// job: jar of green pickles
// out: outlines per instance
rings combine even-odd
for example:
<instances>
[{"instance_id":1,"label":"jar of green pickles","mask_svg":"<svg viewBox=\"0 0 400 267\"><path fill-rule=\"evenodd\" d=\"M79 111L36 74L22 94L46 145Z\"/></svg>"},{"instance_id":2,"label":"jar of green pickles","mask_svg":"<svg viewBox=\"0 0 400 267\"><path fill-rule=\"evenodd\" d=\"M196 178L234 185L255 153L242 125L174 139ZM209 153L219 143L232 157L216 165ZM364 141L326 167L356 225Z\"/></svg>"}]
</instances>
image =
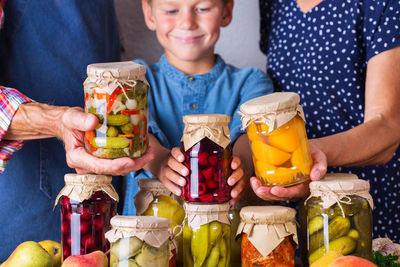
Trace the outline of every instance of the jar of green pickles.
<instances>
[{"instance_id":1,"label":"jar of green pickles","mask_svg":"<svg viewBox=\"0 0 400 267\"><path fill-rule=\"evenodd\" d=\"M149 178L147 179L139 179L138 182L139 191L135 196L135 206L137 215L142 216L155 216L169 219L171 223L170 228L173 232L175 236L173 241L177 249L177 255L176 260L179 265L183 263L182 247L183 243L182 235L180 234L182 225L185 215L185 211L180 203L181 199L168 190L157 178Z\"/></svg>"},{"instance_id":2,"label":"jar of green pickles","mask_svg":"<svg viewBox=\"0 0 400 267\"><path fill-rule=\"evenodd\" d=\"M340 252L344 255L353 255L372 260L372 217L373 201L371 196L368 191L370 187L367 181L358 179L357 175L336 173L338 174L329 174L319 181L310 182L310 194L309 198L305 200L300 210L301 244L301 249L302 261L311 264L328 252L334 250Z\"/></svg>"},{"instance_id":3,"label":"jar of green pickles","mask_svg":"<svg viewBox=\"0 0 400 267\"><path fill-rule=\"evenodd\" d=\"M145 66L129 61L124 62L99 63L87 65L87 78L84 83L85 103L85 111L95 115L98 119L99 123L93 131L89 131L85 133L85 146L88 152L95 156L102 158L115 158L126 157L137 158L142 156L146 151L148 143L147 112L148 92L149 86L144 76L146 72Z\"/></svg>"},{"instance_id":4,"label":"jar of green pickles","mask_svg":"<svg viewBox=\"0 0 400 267\"><path fill-rule=\"evenodd\" d=\"M229 204L209 204L211 205L185 203L184 205L186 216L183 231L183 257L184 267L203 266L213 266L230 267L230 242L231 232L230 221L228 216Z\"/></svg>"},{"instance_id":5,"label":"jar of green pickles","mask_svg":"<svg viewBox=\"0 0 400 267\"><path fill-rule=\"evenodd\" d=\"M170 224L168 219L151 216L122 216L116 215L111 220L112 229L106 233L106 238L111 242L110 257L110 267L129 266L164 267L174 267L175 265L169 263L174 262L171 251L170 244L171 233L169 228Z\"/></svg>"}]
</instances>

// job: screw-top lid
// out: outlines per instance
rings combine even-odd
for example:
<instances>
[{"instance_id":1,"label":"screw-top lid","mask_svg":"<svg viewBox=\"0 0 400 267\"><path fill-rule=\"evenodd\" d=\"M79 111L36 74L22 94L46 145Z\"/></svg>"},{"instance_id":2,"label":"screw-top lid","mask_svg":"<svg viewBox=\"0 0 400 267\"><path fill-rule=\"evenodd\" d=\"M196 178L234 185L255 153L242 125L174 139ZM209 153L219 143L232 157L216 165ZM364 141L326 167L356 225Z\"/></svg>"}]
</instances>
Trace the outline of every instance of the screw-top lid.
<instances>
[{"instance_id":1,"label":"screw-top lid","mask_svg":"<svg viewBox=\"0 0 400 267\"><path fill-rule=\"evenodd\" d=\"M134 236L145 242L151 246L156 247L160 247L171 236L171 232L169 228L170 224L169 220L165 218L152 216L122 216L118 215L113 217L112 217L110 222L112 227L112 229L107 232L105 236L110 242L114 242L119 239Z\"/></svg>"},{"instance_id":2,"label":"screw-top lid","mask_svg":"<svg viewBox=\"0 0 400 267\"><path fill-rule=\"evenodd\" d=\"M184 206L185 211L187 220L190 227L193 228L209 223L213 221L218 221L222 223L229 224L230 226L229 214L229 210L230 206L229 203L217 204L201 204L185 203Z\"/></svg>"},{"instance_id":3,"label":"screw-top lid","mask_svg":"<svg viewBox=\"0 0 400 267\"><path fill-rule=\"evenodd\" d=\"M299 104L300 98L298 94L291 92L277 92L252 99L246 102L241 105L239 113L241 117L243 129L247 128L250 124L254 122L267 124L269 127L269 133L278 128L289 121L298 114L305 121L304 114L302 107Z\"/></svg>"},{"instance_id":4,"label":"screw-top lid","mask_svg":"<svg viewBox=\"0 0 400 267\"><path fill-rule=\"evenodd\" d=\"M248 239L263 256L266 257L288 236L293 236L293 242L298 243L297 236L296 222L295 219L296 211L292 208L280 206L248 206L242 208L240 212L241 221L238 227L237 236L243 233L247 234Z\"/></svg>"},{"instance_id":5,"label":"screw-top lid","mask_svg":"<svg viewBox=\"0 0 400 267\"><path fill-rule=\"evenodd\" d=\"M321 197L323 202L322 204L323 208L328 208L338 202L342 202L342 199L348 196L352 195L356 195L365 198L369 203L372 210L373 206L373 200L369 192L370 186L369 182L358 178L355 174L341 173L334 173L332 174L326 174L322 180L316 181L311 182L309 186L310 190L310 197L304 202L306 203L309 198L314 197Z\"/></svg>"},{"instance_id":6,"label":"screw-top lid","mask_svg":"<svg viewBox=\"0 0 400 267\"><path fill-rule=\"evenodd\" d=\"M118 194L115 190L111 183L112 179L112 176L92 174L65 174L64 178L65 182L65 186L61 190L58 195L55 201L56 206L61 196L66 196L76 201L81 202L90 198L94 192L99 191L103 191L109 196L116 201L120 200Z\"/></svg>"},{"instance_id":7,"label":"screw-top lid","mask_svg":"<svg viewBox=\"0 0 400 267\"><path fill-rule=\"evenodd\" d=\"M243 222L257 224L280 224L288 222L293 222L295 219L296 211L292 208L281 206L246 206L241 209L240 214L241 219Z\"/></svg>"},{"instance_id":8,"label":"screw-top lid","mask_svg":"<svg viewBox=\"0 0 400 267\"><path fill-rule=\"evenodd\" d=\"M206 137L215 143L225 149L229 144L231 140L228 125L230 121L230 116L221 114L197 114L195 115L187 115L183 116L183 121L185 125L183 135L181 141L183 142L185 150L189 149L194 145Z\"/></svg>"}]
</instances>

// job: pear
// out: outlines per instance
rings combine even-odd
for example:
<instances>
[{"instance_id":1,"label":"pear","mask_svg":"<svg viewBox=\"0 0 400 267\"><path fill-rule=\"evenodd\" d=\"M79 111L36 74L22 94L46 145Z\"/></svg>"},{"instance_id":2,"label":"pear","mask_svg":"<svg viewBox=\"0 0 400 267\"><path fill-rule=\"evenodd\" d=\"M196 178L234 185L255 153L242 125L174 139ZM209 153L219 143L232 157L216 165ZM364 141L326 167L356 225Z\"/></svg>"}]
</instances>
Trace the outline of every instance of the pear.
<instances>
[{"instance_id":1,"label":"pear","mask_svg":"<svg viewBox=\"0 0 400 267\"><path fill-rule=\"evenodd\" d=\"M53 267L53 260L49 253L40 245L33 241L27 241L20 244L13 252L9 257L0 267Z\"/></svg>"},{"instance_id":2,"label":"pear","mask_svg":"<svg viewBox=\"0 0 400 267\"><path fill-rule=\"evenodd\" d=\"M37 243L40 245L52 256L53 260L53 267L60 267L61 265L62 251L62 247L60 243L52 240L44 240Z\"/></svg>"},{"instance_id":3,"label":"pear","mask_svg":"<svg viewBox=\"0 0 400 267\"><path fill-rule=\"evenodd\" d=\"M342 253L334 250L327 252L326 254L311 264L310 267L328 267L328 265L335 260L335 259L343 256Z\"/></svg>"}]
</instances>

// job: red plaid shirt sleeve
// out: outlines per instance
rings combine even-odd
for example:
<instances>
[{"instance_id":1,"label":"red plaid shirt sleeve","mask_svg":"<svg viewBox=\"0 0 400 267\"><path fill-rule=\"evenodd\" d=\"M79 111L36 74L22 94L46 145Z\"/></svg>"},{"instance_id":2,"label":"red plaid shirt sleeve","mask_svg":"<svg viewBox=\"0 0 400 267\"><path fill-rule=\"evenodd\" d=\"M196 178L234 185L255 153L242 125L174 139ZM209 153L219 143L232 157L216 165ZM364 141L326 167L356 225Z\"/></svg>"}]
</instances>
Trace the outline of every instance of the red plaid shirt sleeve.
<instances>
[{"instance_id":1,"label":"red plaid shirt sleeve","mask_svg":"<svg viewBox=\"0 0 400 267\"><path fill-rule=\"evenodd\" d=\"M12 119L20 104L33 101L28 98L16 90L11 88L0 86L0 174L4 171L9 160L15 152L19 150L23 146L24 142L19 140L2 140L7 131L11 123Z\"/></svg>"}]
</instances>

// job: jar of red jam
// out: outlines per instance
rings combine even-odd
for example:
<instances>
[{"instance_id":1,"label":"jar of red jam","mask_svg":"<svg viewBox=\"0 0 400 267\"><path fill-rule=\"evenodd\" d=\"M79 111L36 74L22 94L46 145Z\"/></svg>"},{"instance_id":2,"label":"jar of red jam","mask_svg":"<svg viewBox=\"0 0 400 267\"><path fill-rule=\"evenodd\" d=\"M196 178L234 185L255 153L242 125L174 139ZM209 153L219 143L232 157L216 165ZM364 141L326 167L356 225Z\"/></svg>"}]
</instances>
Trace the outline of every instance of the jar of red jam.
<instances>
[{"instance_id":1,"label":"jar of red jam","mask_svg":"<svg viewBox=\"0 0 400 267\"><path fill-rule=\"evenodd\" d=\"M112 177L110 176L89 174L90 175L65 174L65 185L57 197L56 202L60 204L61 212L61 239L63 250L63 260L72 255L82 255L87 254L96 250L107 252L110 247L108 242L105 238L105 234L110 228L110 220L116 213L116 206L118 199L118 195L111 183Z\"/></svg>"},{"instance_id":2,"label":"jar of red jam","mask_svg":"<svg viewBox=\"0 0 400 267\"><path fill-rule=\"evenodd\" d=\"M219 114L201 114L197 115L187 115L182 117L185 124L184 132L181 140L185 157L184 164L190 170L189 174L186 178L186 184L183 188L182 196L185 201L190 202L217 203L223 203L230 200L231 187L228 185L227 180L232 172L230 164L232 159L232 153L230 143L230 135L228 125L230 120L230 116Z\"/></svg>"},{"instance_id":3,"label":"jar of red jam","mask_svg":"<svg viewBox=\"0 0 400 267\"><path fill-rule=\"evenodd\" d=\"M294 209L281 206L248 206L241 209L240 213L241 221L239 225L237 235L241 235L242 241L242 251L241 249L242 260L241 267L251 267L255 266L264 267L273 267L280 266L295 267L295 250L297 246L297 234L295 218L296 212Z\"/></svg>"},{"instance_id":4,"label":"jar of red jam","mask_svg":"<svg viewBox=\"0 0 400 267\"><path fill-rule=\"evenodd\" d=\"M298 94L290 92L280 92L258 97L248 101L240 106L240 113L242 117L243 128L246 128L251 147L256 177L266 186L280 186L287 187L308 181L312 163L305 127L305 120L303 110L299 104L300 98Z\"/></svg>"},{"instance_id":5,"label":"jar of red jam","mask_svg":"<svg viewBox=\"0 0 400 267\"><path fill-rule=\"evenodd\" d=\"M95 156L102 158L115 158L126 157L137 158L142 156L146 152L148 141L147 114L148 92L149 86L145 78L146 69L145 66L129 61L124 62L97 63L88 65L87 70L87 78L84 83L85 103L85 111L94 115L98 118L99 123L93 131L89 131L85 133L85 146L88 152Z\"/></svg>"}]
</instances>

